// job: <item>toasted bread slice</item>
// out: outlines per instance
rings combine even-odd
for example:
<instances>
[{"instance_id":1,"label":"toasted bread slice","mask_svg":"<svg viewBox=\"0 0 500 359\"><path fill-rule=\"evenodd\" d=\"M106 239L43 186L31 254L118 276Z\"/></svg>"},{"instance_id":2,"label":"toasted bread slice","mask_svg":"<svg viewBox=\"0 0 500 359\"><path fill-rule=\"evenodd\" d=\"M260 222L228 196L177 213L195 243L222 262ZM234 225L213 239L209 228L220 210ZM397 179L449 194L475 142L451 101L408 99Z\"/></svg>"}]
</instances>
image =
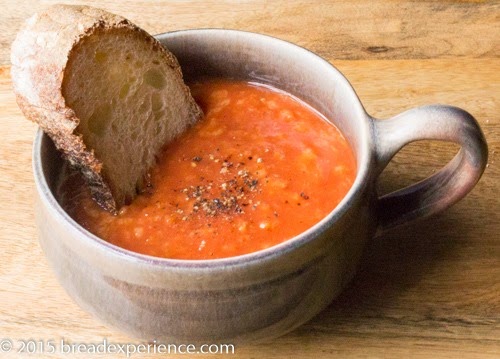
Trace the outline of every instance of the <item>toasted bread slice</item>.
<instances>
[{"instance_id":1,"label":"toasted bread slice","mask_svg":"<svg viewBox=\"0 0 500 359\"><path fill-rule=\"evenodd\" d=\"M132 199L147 183L145 179L162 147L200 118L202 113L183 81L180 67L175 57L154 38L122 17L94 8L83 6L55 5L27 20L13 44L11 57L12 65L11 73L18 104L27 118L38 123L73 166L80 169L90 187L93 197L104 209L114 212Z\"/></svg>"}]
</instances>

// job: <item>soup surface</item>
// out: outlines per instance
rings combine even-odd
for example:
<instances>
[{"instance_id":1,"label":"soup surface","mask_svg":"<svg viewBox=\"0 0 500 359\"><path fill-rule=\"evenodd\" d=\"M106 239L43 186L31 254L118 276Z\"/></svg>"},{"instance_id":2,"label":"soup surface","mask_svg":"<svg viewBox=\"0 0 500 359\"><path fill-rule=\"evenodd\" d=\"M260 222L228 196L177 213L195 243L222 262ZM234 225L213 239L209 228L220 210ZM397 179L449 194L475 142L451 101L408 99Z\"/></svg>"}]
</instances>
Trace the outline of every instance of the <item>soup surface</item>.
<instances>
[{"instance_id":1,"label":"soup surface","mask_svg":"<svg viewBox=\"0 0 500 359\"><path fill-rule=\"evenodd\" d=\"M62 205L74 219L91 232L109 242L129 250L153 256L182 259L212 259L239 255L257 251L278 244L303 232L318 222L336 207L351 187L355 177L356 165L352 151L340 132L306 104L282 92L256 84L220 80L191 85L193 95L204 111L205 117L175 141L167 146L151 174L152 187L114 215L103 210L92 200L88 191L76 173L65 175L59 190Z\"/></svg>"}]
</instances>

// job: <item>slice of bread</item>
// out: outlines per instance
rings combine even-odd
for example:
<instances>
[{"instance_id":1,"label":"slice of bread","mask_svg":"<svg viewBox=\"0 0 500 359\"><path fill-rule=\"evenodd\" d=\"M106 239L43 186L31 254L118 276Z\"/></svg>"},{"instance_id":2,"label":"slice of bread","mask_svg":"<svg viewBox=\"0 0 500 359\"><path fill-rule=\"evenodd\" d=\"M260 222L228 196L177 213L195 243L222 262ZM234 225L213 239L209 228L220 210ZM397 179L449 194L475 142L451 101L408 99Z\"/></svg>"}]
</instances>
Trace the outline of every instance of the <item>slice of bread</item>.
<instances>
[{"instance_id":1,"label":"slice of bread","mask_svg":"<svg viewBox=\"0 0 500 359\"><path fill-rule=\"evenodd\" d=\"M55 5L27 20L13 44L11 56L12 65L11 72L18 104L27 118L38 123L73 166L81 170L96 201L105 209L114 212L135 197L136 193L147 185L147 175L162 147L200 118L202 114L183 81L180 67L175 57L154 38L122 17L94 8L83 6Z\"/></svg>"}]
</instances>

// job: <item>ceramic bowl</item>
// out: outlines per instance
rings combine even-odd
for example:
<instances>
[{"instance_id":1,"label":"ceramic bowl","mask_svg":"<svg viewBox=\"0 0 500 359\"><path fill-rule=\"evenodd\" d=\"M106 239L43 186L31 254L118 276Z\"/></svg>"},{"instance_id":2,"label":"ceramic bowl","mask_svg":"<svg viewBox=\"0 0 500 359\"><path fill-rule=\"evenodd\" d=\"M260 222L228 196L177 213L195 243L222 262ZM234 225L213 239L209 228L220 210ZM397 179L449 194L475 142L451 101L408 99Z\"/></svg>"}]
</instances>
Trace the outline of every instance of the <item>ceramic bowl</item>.
<instances>
[{"instance_id":1,"label":"ceramic bowl","mask_svg":"<svg viewBox=\"0 0 500 359\"><path fill-rule=\"evenodd\" d=\"M251 80L271 85L293 94L313 106L340 129L354 150L357 162L357 176L351 189L339 205L321 221L303 233L281 244L258 252L230 258L211 260L177 260L156 258L131 252L112 245L89 233L64 212L53 193L63 163L51 140L40 131L34 144L33 160L37 193L36 216L41 246L61 284L79 305L108 324L137 338L173 342L234 342L263 340L281 335L304 323L322 310L334 299L353 276L366 241L379 231L440 211L454 203L471 190L480 177L486 164L487 150L483 135L475 119L463 110L449 106L435 105L413 109L388 120L377 120L367 114L346 78L328 62L303 48L275 38L241 31L206 29L175 32L157 36L178 58L188 82L211 77ZM434 175L424 181L380 198L376 193L375 184L378 176L396 152L407 143L421 139L434 139L455 142L461 145L460 151L450 163Z\"/></svg>"}]
</instances>

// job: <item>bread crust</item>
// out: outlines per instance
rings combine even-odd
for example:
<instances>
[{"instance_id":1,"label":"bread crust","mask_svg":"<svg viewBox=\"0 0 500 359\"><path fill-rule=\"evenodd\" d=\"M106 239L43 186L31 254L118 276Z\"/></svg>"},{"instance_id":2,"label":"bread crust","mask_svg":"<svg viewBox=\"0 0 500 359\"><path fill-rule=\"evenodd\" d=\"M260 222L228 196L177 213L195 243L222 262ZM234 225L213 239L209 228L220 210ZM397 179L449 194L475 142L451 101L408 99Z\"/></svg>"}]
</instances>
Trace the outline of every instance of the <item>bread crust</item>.
<instances>
[{"instance_id":1,"label":"bread crust","mask_svg":"<svg viewBox=\"0 0 500 359\"><path fill-rule=\"evenodd\" d=\"M17 102L24 115L30 120L37 123L52 139L57 147L71 164L82 172L94 198L103 208L113 213L117 212L117 204L113 197L111 189L102 173L102 163L94 154L93 150L86 148L81 135L74 133L80 121L73 110L67 106L62 91L65 70L72 51L78 43L88 36L93 36L96 32L120 28L126 28L136 33L152 44L154 50L163 53L168 65L182 77L181 69L175 57L150 35L124 18L99 9L86 6L55 5L29 18L18 34L12 46L11 59L12 64L11 73ZM197 118L202 113L193 102L191 111ZM186 86L187 95L191 96Z\"/></svg>"}]
</instances>

